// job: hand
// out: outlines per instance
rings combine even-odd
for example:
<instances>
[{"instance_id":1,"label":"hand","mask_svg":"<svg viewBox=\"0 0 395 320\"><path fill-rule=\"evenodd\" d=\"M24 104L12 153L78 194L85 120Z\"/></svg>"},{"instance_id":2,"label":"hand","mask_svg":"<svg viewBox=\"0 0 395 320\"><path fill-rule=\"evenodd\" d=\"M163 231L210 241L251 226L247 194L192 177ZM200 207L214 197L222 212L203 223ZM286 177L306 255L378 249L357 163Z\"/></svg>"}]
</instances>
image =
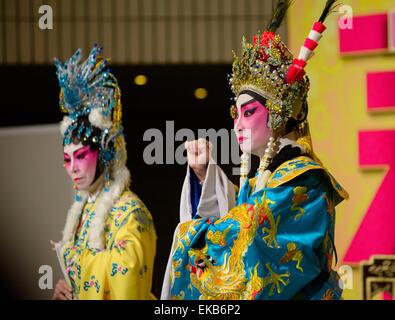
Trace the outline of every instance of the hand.
<instances>
[{"instance_id":1,"label":"hand","mask_svg":"<svg viewBox=\"0 0 395 320\"><path fill-rule=\"evenodd\" d=\"M70 286L65 280L61 279L62 280L59 280L55 288L54 293L52 300L72 300L72 290Z\"/></svg>"},{"instance_id":2,"label":"hand","mask_svg":"<svg viewBox=\"0 0 395 320\"><path fill-rule=\"evenodd\" d=\"M56 251L55 244L57 243L52 240L50 240L50 242L52 246L52 251Z\"/></svg>"},{"instance_id":3,"label":"hand","mask_svg":"<svg viewBox=\"0 0 395 320\"><path fill-rule=\"evenodd\" d=\"M204 181L206 174L207 168L206 168L209 161L212 148L212 143L204 139L200 138L200 139L192 141L185 141L185 147L187 151L188 164L193 170L198 178L200 182Z\"/></svg>"},{"instance_id":4,"label":"hand","mask_svg":"<svg viewBox=\"0 0 395 320\"><path fill-rule=\"evenodd\" d=\"M56 251L56 246L55 248L56 242L52 240L50 240L50 244L52 245L52 251ZM62 244L64 242L60 241L58 243Z\"/></svg>"}]
</instances>

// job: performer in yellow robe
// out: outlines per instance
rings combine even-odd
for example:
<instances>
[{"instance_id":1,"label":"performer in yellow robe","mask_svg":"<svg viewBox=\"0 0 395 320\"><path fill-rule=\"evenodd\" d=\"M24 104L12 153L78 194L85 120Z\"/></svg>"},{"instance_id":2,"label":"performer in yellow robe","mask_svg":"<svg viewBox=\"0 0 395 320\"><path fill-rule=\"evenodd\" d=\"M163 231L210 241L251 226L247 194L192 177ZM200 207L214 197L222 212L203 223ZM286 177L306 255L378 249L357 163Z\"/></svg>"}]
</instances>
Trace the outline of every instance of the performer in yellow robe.
<instances>
[{"instance_id":1,"label":"performer in yellow robe","mask_svg":"<svg viewBox=\"0 0 395 320\"><path fill-rule=\"evenodd\" d=\"M125 142L122 132L120 91L116 78L105 69L107 61L98 56L101 50L95 45L88 59L80 64L81 54L80 49L63 65L56 59L57 74L61 88L60 97L60 109L67 114L61 123L64 149L64 165L77 190L76 199L68 213L62 241L53 244L57 253L66 280L60 280L55 289L54 299L154 299L151 290L154 260L156 249L156 235L151 215L145 205L129 188L130 174L126 164L126 151Z\"/></svg>"}]
</instances>

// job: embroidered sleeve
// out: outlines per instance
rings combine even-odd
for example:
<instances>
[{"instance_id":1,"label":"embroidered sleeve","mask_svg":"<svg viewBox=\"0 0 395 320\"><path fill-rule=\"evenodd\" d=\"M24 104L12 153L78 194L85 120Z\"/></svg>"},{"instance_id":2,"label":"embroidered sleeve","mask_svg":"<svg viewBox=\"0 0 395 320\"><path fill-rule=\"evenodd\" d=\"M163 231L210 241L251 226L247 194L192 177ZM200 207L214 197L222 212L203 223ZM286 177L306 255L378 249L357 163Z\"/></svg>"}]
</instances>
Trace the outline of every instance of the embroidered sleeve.
<instances>
[{"instance_id":1,"label":"embroidered sleeve","mask_svg":"<svg viewBox=\"0 0 395 320\"><path fill-rule=\"evenodd\" d=\"M320 275L322 270L329 271L332 248L328 235L333 235L333 209L328 203L326 193L318 173L313 173L294 180L277 188L269 188L258 197L249 199L250 202L238 205L222 218L207 218L181 224L178 229L172 261L172 279L171 296L176 299L291 299L303 288Z\"/></svg>"}]
</instances>

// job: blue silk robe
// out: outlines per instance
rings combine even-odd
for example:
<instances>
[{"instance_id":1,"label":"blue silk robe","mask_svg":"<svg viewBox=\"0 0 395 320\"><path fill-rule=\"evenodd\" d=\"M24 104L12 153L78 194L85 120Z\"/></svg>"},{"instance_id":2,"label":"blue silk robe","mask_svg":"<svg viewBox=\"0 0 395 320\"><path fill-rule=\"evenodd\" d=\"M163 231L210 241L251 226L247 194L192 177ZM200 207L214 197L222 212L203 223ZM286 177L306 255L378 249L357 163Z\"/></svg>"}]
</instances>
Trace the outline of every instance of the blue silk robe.
<instances>
[{"instance_id":1,"label":"blue silk robe","mask_svg":"<svg viewBox=\"0 0 395 320\"><path fill-rule=\"evenodd\" d=\"M336 299L341 298L340 280L336 272L331 270L334 247L335 205L349 196L324 168L310 158L302 156L284 163L272 173L265 189L253 192L254 179L247 181L241 190L234 208L222 218L214 217L200 218L197 214L192 220L179 225L176 231L171 256L170 290L172 299L214 299L218 300L233 299Z\"/></svg>"}]
</instances>

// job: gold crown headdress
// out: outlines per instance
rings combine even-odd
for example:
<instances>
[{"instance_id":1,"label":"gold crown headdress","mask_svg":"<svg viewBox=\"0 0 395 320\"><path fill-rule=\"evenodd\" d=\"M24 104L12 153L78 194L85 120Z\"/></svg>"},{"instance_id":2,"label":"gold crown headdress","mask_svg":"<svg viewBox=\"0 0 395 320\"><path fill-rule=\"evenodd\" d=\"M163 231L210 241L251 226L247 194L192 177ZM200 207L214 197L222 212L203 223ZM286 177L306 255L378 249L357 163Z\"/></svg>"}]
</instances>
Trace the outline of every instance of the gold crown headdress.
<instances>
[{"instance_id":1,"label":"gold crown headdress","mask_svg":"<svg viewBox=\"0 0 395 320\"><path fill-rule=\"evenodd\" d=\"M267 30L262 33L258 32L253 38L253 43L248 43L244 37L242 41L242 53L240 58L234 53L234 61L232 67L232 73L228 79L236 99L244 91L252 91L267 99L266 106L271 118L271 128L276 130L291 118L301 121L305 119L306 113L301 111L310 86L308 76L304 77L305 73L303 69L306 65L306 61L312 57L313 51L317 45L325 28L322 24L327 16L332 11L335 0L328 0L321 18L315 24L299 54L298 58L294 59L292 54L281 40L275 33L282 21L292 1L288 0L279 0ZM234 105L231 109L232 118L234 116Z\"/></svg>"}]
</instances>

